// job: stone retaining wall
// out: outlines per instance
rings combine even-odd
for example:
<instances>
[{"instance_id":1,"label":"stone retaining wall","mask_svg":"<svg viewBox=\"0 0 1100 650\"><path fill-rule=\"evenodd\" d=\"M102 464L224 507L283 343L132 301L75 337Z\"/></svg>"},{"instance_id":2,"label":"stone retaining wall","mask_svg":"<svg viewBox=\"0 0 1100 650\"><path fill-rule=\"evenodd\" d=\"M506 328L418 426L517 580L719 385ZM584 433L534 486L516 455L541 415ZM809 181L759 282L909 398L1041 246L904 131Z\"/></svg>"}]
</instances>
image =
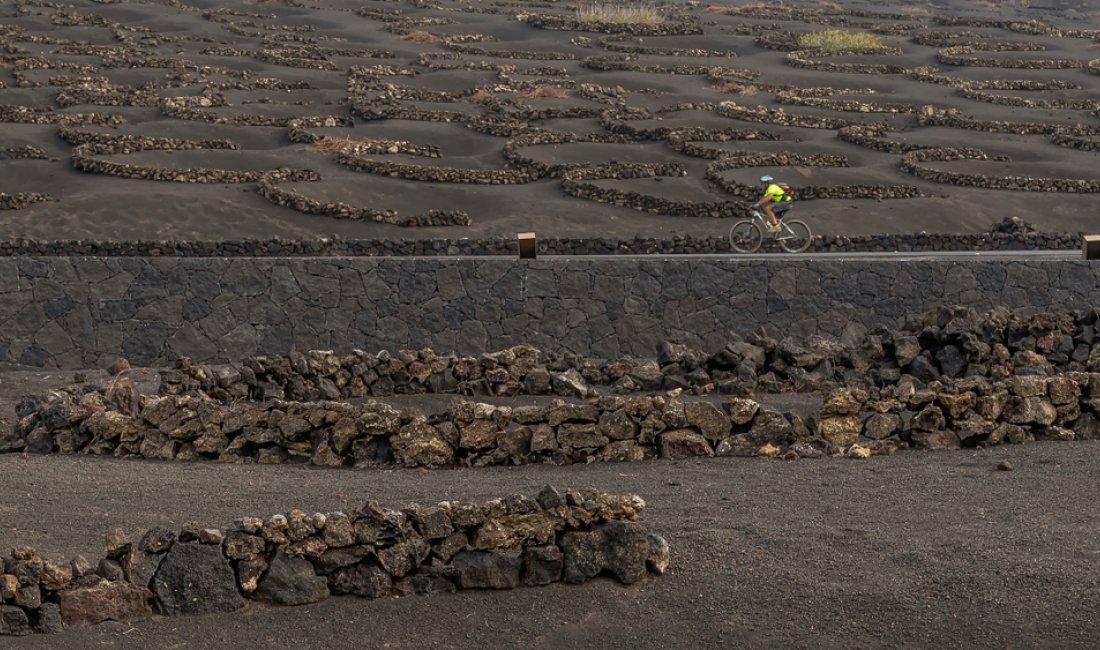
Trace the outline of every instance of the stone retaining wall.
<instances>
[{"instance_id":1,"label":"stone retaining wall","mask_svg":"<svg viewBox=\"0 0 1100 650\"><path fill-rule=\"evenodd\" d=\"M186 616L239 611L250 600L289 606L318 602L334 595L352 595L370 599L401 595L450 593L470 589L507 589L560 582L579 584L605 572L626 585L644 579L647 573L662 574L669 566L669 546L664 539L645 530L636 520L646 503L638 495L611 495L591 490L563 490L546 485L534 498L516 494L484 503L444 502L432 507L411 506L391 511L372 501L350 512L315 513L293 510L267 518L243 517L226 529L187 524L177 531L159 527L130 534L118 529L106 535L105 556L94 565L82 556L60 562L41 557L33 547L17 546L0 563L0 637L57 632L68 626L148 619L153 615Z\"/></svg>"},{"instance_id":2,"label":"stone retaining wall","mask_svg":"<svg viewBox=\"0 0 1100 650\"><path fill-rule=\"evenodd\" d=\"M0 322L0 360L39 367L98 368L123 355L138 365L166 365L184 355L200 363L235 360L254 353L284 354L292 349L433 349L443 353L476 354L517 344L531 344L549 352L573 352L593 357L652 356L659 342L673 338L698 349L718 350L736 333L744 335L759 327L797 337L819 332L839 337L849 325L896 324L899 318L940 305L969 304L978 310L1000 305L1041 309L1094 304L1100 296L1100 266L1084 261L988 260L746 260L733 258L591 258L520 260L513 258L196 258L137 257L115 258L22 257L0 259Z\"/></svg>"}]
</instances>

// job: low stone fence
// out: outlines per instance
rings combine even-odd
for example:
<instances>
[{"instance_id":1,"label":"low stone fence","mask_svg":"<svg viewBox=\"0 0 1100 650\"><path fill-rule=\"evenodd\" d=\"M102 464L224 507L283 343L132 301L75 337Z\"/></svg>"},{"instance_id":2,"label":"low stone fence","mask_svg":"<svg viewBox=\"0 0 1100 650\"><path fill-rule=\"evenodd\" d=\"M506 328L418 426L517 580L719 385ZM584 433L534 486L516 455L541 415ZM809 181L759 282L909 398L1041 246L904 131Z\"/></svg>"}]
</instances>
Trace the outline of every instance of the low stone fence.
<instances>
[{"instance_id":1,"label":"low stone fence","mask_svg":"<svg viewBox=\"0 0 1100 650\"><path fill-rule=\"evenodd\" d=\"M1046 376L1021 372L1001 379L973 376L924 382L908 374L885 386L840 388L830 393L818 414L804 421L799 415L771 410L748 398L733 397L722 407L708 401L681 399L675 392L657 396L612 396L578 402L555 400L546 405L505 406L455 400L445 413L426 414L415 409L399 410L385 403L246 401L227 403L191 396L139 396L127 381L115 383L106 391L71 389L53 392L47 399L28 399L19 405L19 422L0 438L0 453L53 453L142 457L147 459L271 464L302 463L328 467L446 467L639 461L656 457L745 456L812 458L844 454L866 457L912 447L933 449L1021 442L1038 439L1092 439L1100 437L1100 372L1071 372Z\"/></svg>"},{"instance_id":2,"label":"low stone fence","mask_svg":"<svg viewBox=\"0 0 1100 650\"><path fill-rule=\"evenodd\" d=\"M968 376L1000 378L1020 372L1048 375L1071 371L1100 371L1097 311L1026 314L1002 308L983 313L956 306L910 317L898 327L850 327L837 338L818 335L777 339L762 334L734 335L718 350L700 350L676 341L663 341L656 346L656 357L603 359L549 352L525 345L474 356L456 356L427 349L368 352L358 350L342 355L320 350L244 358L236 366L213 369L182 358L173 370L161 371L158 394L211 397L225 403L245 399L332 400L424 394L491 395L495 396L554 395L569 398L677 389L697 394L717 393L750 396L757 392L822 392L843 385L883 385L896 383L904 373L924 382Z\"/></svg>"},{"instance_id":3,"label":"low stone fence","mask_svg":"<svg viewBox=\"0 0 1100 650\"><path fill-rule=\"evenodd\" d=\"M60 563L40 556L33 547L17 546L0 563L0 635L22 636L33 632L52 633L69 626L148 619L155 613L175 617L239 611L250 601L294 606L344 595L373 599L394 595L437 594L473 589L505 589L540 586L562 581L577 585L605 572L626 585L669 569L669 544L636 521L646 504L640 497L611 495L592 490L559 490L547 485L533 498L517 494L479 504L451 501L428 507L410 506L400 510L384 509L373 500L350 512L315 513L293 510L267 518L243 517L226 529L188 524L177 531L158 527L128 535L120 529L107 534L105 556L95 564L80 556Z\"/></svg>"}]
</instances>

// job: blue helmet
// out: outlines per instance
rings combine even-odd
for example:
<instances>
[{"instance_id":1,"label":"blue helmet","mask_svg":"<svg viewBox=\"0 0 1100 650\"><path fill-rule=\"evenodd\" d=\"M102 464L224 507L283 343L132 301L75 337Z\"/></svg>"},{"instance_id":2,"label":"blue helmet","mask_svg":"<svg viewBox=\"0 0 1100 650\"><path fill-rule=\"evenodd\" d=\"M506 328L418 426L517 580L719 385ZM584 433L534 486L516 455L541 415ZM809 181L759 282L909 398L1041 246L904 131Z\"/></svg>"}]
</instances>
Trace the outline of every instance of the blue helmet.
<instances>
[{"instance_id":1,"label":"blue helmet","mask_svg":"<svg viewBox=\"0 0 1100 650\"><path fill-rule=\"evenodd\" d=\"M770 175L765 175L760 178L760 182L763 183L769 183L774 180L773 177L769 176Z\"/></svg>"}]
</instances>

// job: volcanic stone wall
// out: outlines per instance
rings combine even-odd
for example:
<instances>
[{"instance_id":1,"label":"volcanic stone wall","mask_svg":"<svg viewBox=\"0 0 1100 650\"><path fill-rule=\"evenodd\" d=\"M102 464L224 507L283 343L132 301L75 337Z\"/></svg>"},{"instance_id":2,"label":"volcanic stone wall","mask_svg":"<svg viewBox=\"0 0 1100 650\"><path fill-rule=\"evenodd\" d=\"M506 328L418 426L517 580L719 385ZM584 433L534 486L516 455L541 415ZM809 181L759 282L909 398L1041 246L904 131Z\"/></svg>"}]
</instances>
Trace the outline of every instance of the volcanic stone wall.
<instances>
[{"instance_id":1,"label":"volcanic stone wall","mask_svg":"<svg viewBox=\"0 0 1100 650\"><path fill-rule=\"evenodd\" d=\"M1100 266L1086 261L990 260L740 260L736 258L598 258L521 260L505 258L105 258L21 257L0 259L0 361L40 367L100 368L121 355L137 365L161 365L187 355L198 363L237 360L252 353L283 354L292 349L422 349L471 355L526 342L549 352L572 352L607 359L629 354L651 358L662 340L677 339L693 347L715 350L728 343L731 333L748 333L759 327L797 337L817 333L840 336L849 325L895 325L901 317L941 305L966 304L980 310L995 306L1053 308L1095 303L1100 296Z\"/></svg>"},{"instance_id":2,"label":"volcanic stone wall","mask_svg":"<svg viewBox=\"0 0 1100 650\"><path fill-rule=\"evenodd\" d=\"M17 546L0 563L0 637L57 632L64 627L150 618L155 613L175 617L239 611L251 600L290 606L318 602L334 595L352 595L368 599L473 589L508 589L565 582L579 585L604 571L627 585L644 579L647 573L663 573L669 566L669 546L662 537L648 533L636 519L646 504L639 496L545 487L533 498L518 493L484 503L446 502L427 507L414 505L398 510L385 509L373 501L347 512L315 513L294 510L267 518L243 517L226 529L188 524L177 530L156 527L130 535L121 529L106 534L105 556L94 565L81 555L64 562L41 557L33 547Z\"/></svg>"}]
</instances>

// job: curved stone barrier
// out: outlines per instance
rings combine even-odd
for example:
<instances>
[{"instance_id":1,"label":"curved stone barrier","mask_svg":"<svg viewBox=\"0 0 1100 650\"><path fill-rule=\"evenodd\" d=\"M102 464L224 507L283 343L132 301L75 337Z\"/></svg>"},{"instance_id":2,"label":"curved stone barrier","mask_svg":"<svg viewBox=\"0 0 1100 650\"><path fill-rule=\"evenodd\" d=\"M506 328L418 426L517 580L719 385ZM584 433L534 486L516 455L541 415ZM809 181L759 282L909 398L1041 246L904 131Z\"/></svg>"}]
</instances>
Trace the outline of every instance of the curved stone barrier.
<instances>
[{"instance_id":1,"label":"curved stone barrier","mask_svg":"<svg viewBox=\"0 0 1100 650\"><path fill-rule=\"evenodd\" d=\"M626 34L634 36L656 36L695 35L704 33L702 27L696 22L685 20L666 20L653 24L637 22L615 22L595 20L584 20L571 16L551 14L529 14L525 19L526 23L541 29L557 31L576 31L612 34Z\"/></svg>"},{"instance_id":2,"label":"curved stone barrier","mask_svg":"<svg viewBox=\"0 0 1100 650\"><path fill-rule=\"evenodd\" d=\"M722 177L719 172L731 169L754 167L807 166L816 167L847 167L847 159L842 156L821 154L807 155L789 153L751 154L732 153L708 165L705 177L726 192L749 201L759 196L759 188L754 185L747 185ZM900 199L924 196L917 187L906 185L893 185L876 184L872 185L846 185L830 186L800 185L793 190L796 200L833 199Z\"/></svg>"},{"instance_id":3,"label":"curved stone barrier","mask_svg":"<svg viewBox=\"0 0 1100 650\"><path fill-rule=\"evenodd\" d=\"M784 59L785 64L797 68L828 72L867 74L899 74L905 71L903 66L892 64L868 63L839 63L823 60L827 57L877 55L901 55L900 48L882 48L843 50L839 51L815 49L800 49L789 52Z\"/></svg>"},{"instance_id":4,"label":"curved stone barrier","mask_svg":"<svg viewBox=\"0 0 1100 650\"><path fill-rule=\"evenodd\" d=\"M926 83L932 83L971 90L1005 90L1028 91L1059 90L1080 90L1082 85L1064 80L1004 79L996 79L974 80L951 76L940 73L938 68L931 66L922 66L905 71L909 78Z\"/></svg>"},{"instance_id":5,"label":"curved stone barrier","mask_svg":"<svg viewBox=\"0 0 1100 650\"><path fill-rule=\"evenodd\" d=\"M908 153L903 157L900 166L903 170L925 180L938 183L1006 190L1036 192L1082 193L1100 193L1100 180L1046 178L1007 176L1002 177L932 169L921 164L928 162L966 160L987 160L985 152L974 149L924 148Z\"/></svg>"},{"instance_id":6,"label":"curved stone barrier","mask_svg":"<svg viewBox=\"0 0 1100 650\"><path fill-rule=\"evenodd\" d=\"M304 127L354 127L352 119L345 116L289 117L278 117L255 114L223 115L197 106L204 106L203 101L209 102L209 98L174 97L162 100L160 112L167 117L184 120L237 126L278 127L288 127L291 121L295 121Z\"/></svg>"},{"instance_id":7,"label":"curved stone barrier","mask_svg":"<svg viewBox=\"0 0 1100 650\"><path fill-rule=\"evenodd\" d=\"M694 58L716 57L727 58L736 58L736 53L731 50L710 50L698 48L657 47L640 44L632 35L602 36L597 42L598 46L606 50L618 53L640 55L667 56L674 56Z\"/></svg>"},{"instance_id":8,"label":"curved stone barrier","mask_svg":"<svg viewBox=\"0 0 1100 650\"><path fill-rule=\"evenodd\" d=\"M918 125L923 126L939 126L997 133L1009 133L1019 135L1051 135L1056 134L1082 136L1100 135L1100 126L1077 124L1054 124L1030 122L989 121L972 118L961 113L955 109L939 110L928 107L918 114Z\"/></svg>"},{"instance_id":9,"label":"curved stone barrier","mask_svg":"<svg viewBox=\"0 0 1100 650\"><path fill-rule=\"evenodd\" d=\"M133 179L193 183L231 184L258 181L267 171L247 171L201 168L170 168L134 165L105 160L100 156L123 155L143 151L164 151L209 149L224 150L236 150L240 148L234 143L225 141L202 142L163 138L152 138L136 136L105 136L97 133L100 137L74 147L71 158L73 167L84 172ZM277 172L290 180L319 180L319 175L310 170L282 169ZM81 138L80 134L66 133Z\"/></svg>"},{"instance_id":10,"label":"curved stone barrier","mask_svg":"<svg viewBox=\"0 0 1100 650\"><path fill-rule=\"evenodd\" d=\"M1074 69L1084 67L1081 61L1074 59L1003 59L987 57L973 56L978 49L971 46L958 46L940 49L937 53L937 60L945 65L980 67L1045 70L1054 69Z\"/></svg>"},{"instance_id":11,"label":"curved stone barrier","mask_svg":"<svg viewBox=\"0 0 1100 650\"><path fill-rule=\"evenodd\" d=\"M325 202L310 198L302 194L279 186L281 183L305 180L320 180L320 178L299 178L277 171L262 174L258 180L258 189L260 194L276 205L287 207L306 214L356 220L364 220L387 223L404 227L431 226L465 226L471 223L469 215L461 211L447 211L431 210L418 215L402 215L396 211L388 210L381 210L339 202Z\"/></svg>"},{"instance_id":12,"label":"curved stone barrier","mask_svg":"<svg viewBox=\"0 0 1100 650\"><path fill-rule=\"evenodd\" d=\"M0 107L0 123L41 124L116 126L127 122L122 115L97 113L69 113L18 105L5 105Z\"/></svg>"},{"instance_id":13,"label":"curved stone barrier","mask_svg":"<svg viewBox=\"0 0 1100 650\"><path fill-rule=\"evenodd\" d=\"M1100 109L1100 100L1086 99L1034 99L1002 95L964 88L960 88L955 91L959 96L969 99L994 104L1020 107L1065 110L1093 110Z\"/></svg>"},{"instance_id":14,"label":"curved stone barrier","mask_svg":"<svg viewBox=\"0 0 1100 650\"><path fill-rule=\"evenodd\" d=\"M641 165L636 166L612 165L599 168L591 167L567 171L561 185L563 191L570 196L601 203L629 208L647 213L683 217L724 218L744 218L750 215L746 205L740 202L684 202L627 190L603 187L589 181L597 180L670 176L686 176L687 172L676 164L665 166Z\"/></svg>"},{"instance_id":15,"label":"curved stone barrier","mask_svg":"<svg viewBox=\"0 0 1100 650\"><path fill-rule=\"evenodd\" d=\"M670 565L669 544L636 521L646 504L640 497L545 486L535 497L515 494L483 503L445 501L433 506L410 505L399 510L384 509L374 500L351 511L309 514L299 509L266 518L242 517L226 529L187 524L177 531L156 527L129 535L120 529L106 535L106 555L94 565L82 556L59 562L40 557L32 547L17 546L0 562L3 593L1 636L59 632L65 627L102 623L109 620L130 622L151 618L154 613L171 617L241 611L249 601L292 606L318 602L333 596L356 596L367 599L453 592L470 589L508 589L541 586L561 581L580 585L604 571L625 585L640 582L650 573L663 574Z\"/></svg>"},{"instance_id":16,"label":"curved stone barrier","mask_svg":"<svg viewBox=\"0 0 1100 650\"><path fill-rule=\"evenodd\" d=\"M8 194L10 193L0 192L0 210L20 210L28 208L37 203L47 202L52 200L47 194L35 192Z\"/></svg>"},{"instance_id":17,"label":"curved stone barrier","mask_svg":"<svg viewBox=\"0 0 1100 650\"><path fill-rule=\"evenodd\" d=\"M715 113L737 120L758 122L788 127L793 127L823 129L837 129L854 125L877 126L886 126L883 122L866 123L839 118L795 115L785 112L782 108L772 109L760 105L752 106L742 106L732 101L723 101L718 106Z\"/></svg>"},{"instance_id":18,"label":"curved stone barrier","mask_svg":"<svg viewBox=\"0 0 1100 650\"><path fill-rule=\"evenodd\" d=\"M33 159L42 160L46 160L50 158L43 150L31 145L24 145L19 147L8 147L0 148L0 159L29 160Z\"/></svg>"},{"instance_id":19,"label":"curved stone barrier","mask_svg":"<svg viewBox=\"0 0 1100 650\"><path fill-rule=\"evenodd\" d=\"M839 100L826 97L816 97L802 96L796 91L781 91L776 94L776 101L781 104L794 105L826 109L844 112L901 114L916 112L916 107L911 104L903 103L889 103L863 102L855 100Z\"/></svg>"}]
</instances>

